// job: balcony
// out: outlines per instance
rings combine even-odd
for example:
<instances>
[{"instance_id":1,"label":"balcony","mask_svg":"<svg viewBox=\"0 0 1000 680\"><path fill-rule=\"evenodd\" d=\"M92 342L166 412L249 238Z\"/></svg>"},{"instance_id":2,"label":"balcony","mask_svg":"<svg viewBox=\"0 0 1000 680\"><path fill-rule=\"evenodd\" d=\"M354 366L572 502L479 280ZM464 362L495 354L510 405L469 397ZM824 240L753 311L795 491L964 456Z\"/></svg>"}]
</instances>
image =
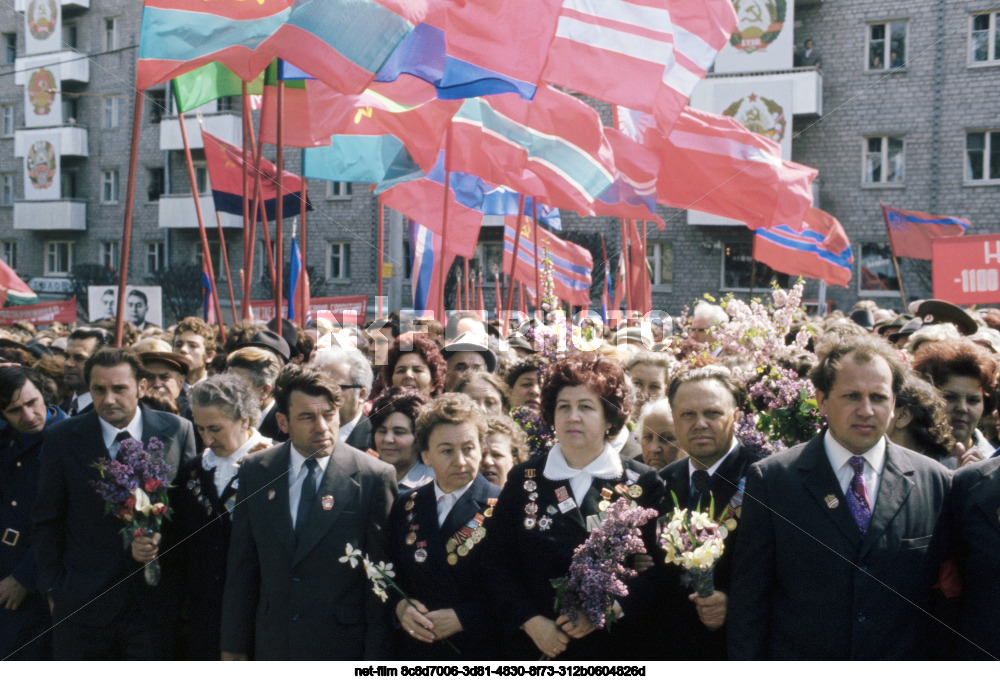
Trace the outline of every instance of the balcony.
<instances>
[{"instance_id":1,"label":"balcony","mask_svg":"<svg viewBox=\"0 0 1000 680\"><path fill-rule=\"evenodd\" d=\"M765 87L769 84L790 82L792 89L792 115L822 115L822 72L816 67L802 67L793 69L748 73L717 74L711 72L696 88L691 99L691 107L706 111L715 111L720 103L716 101L715 91L720 87L729 88L733 83L760 85Z\"/></svg>"},{"instance_id":2,"label":"balcony","mask_svg":"<svg viewBox=\"0 0 1000 680\"><path fill-rule=\"evenodd\" d=\"M198 229L197 215L193 200L190 194L181 195L174 194L161 196L158 201L158 220L160 228L171 228ZM217 229L218 225L213 198L210 194L199 196L199 201L206 229ZM218 217L223 228L243 228L243 221L241 216L227 213L218 213Z\"/></svg>"},{"instance_id":3,"label":"balcony","mask_svg":"<svg viewBox=\"0 0 1000 680\"><path fill-rule=\"evenodd\" d=\"M37 69L44 66L54 71L56 76L61 83L70 83L85 84L89 83L89 59L79 52L72 50L64 50L64 51L39 55L17 57L15 64L15 85L26 87L31 74Z\"/></svg>"},{"instance_id":4,"label":"balcony","mask_svg":"<svg viewBox=\"0 0 1000 680\"><path fill-rule=\"evenodd\" d=\"M214 106L215 101L210 104L185 114L185 125L189 144L192 149L200 149L204 146L202 141L201 130L202 125L208 133L221 139L238 145L242 144L242 119L240 114L235 112L222 112L202 113L200 123L196 111L202 111L208 106ZM160 131L160 150L183 150L184 146L178 117L163 117L159 125Z\"/></svg>"},{"instance_id":5,"label":"balcony","mask_svg":"<svg viewBox=\"0 0 1000 680\"><path fill-rule=\"evenodd\" d=\"M68 10L85 10L90 8L90 0L60 0L59 3L62 7ZM15 11L24 12L29 0L15 0Z\"/></svg>"},{"instance_id":6,"label":"balcony","mask_svg":"<svg viewBox=\"0 0 1000 680\"><path fill-rule=\"evenodd\" d=\"M21 129L15 130L14 156L19 157L25 157L28 150L34 142L40 139L50 142L57 149L61 157L71 156L82 157L88 157L88 132L86 128L73 126L63 126L54 128Z\"/></svg>"},{"instance_id":7,"label":"balcony","mask_svg":"<svg viewBox=\"0 0 1000 680\"><path fill-rule=\"evenodd\" d=\"M66 199L55 201L19 201L14 203L14 230L30 230L47 231L62 230L85 231L87 226L86 220L87 206L86 201L79 199Z\"/></svg>"}]
</instances>

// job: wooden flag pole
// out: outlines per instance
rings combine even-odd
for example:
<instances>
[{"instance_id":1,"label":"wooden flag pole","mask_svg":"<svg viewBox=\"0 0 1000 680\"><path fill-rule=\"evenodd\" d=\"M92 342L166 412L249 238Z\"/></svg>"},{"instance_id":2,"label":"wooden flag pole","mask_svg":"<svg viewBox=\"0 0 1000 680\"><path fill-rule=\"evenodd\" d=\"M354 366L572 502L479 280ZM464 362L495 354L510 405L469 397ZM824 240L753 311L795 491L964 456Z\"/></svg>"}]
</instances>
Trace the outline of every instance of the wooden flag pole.
<instances>
[{"instance_id":1,"label":"wooden flag pole","mask_svg":"<svg viewBox=\"0 0 1000 680\"><path fill-rule=\"evenodd\" d=\"M220 242L220 247L223 257L224 267L226 275L229 296L231 304L231 310L234 324L238 323L237 311L228 258L228 253L225 239L221 223L220 211L216 211L216 215Z\"/></svg>"},{"instance_id":2,"label":"wooden flag pole","mask_svg":"<svg viewBox=\"0 0 1000 680\"><path fill-rule=\"evenodd\" d=\"M381 195L378 195L377 200L377 293L376 297L377 309L377 318L381 318L383 314L383 296L384 276L383 272L384 266L384 206Z\"/></svg>"},{"instance_id":3,"label":"wooden flag pole","mask_svg":"<svg viewBox=\"0 0 1000 680\"><path fill-rule=\"evenodd\" d=\"M248 121L247 129L250 147L255 149L252 169L254 178L252 209L249 214L250 228L250 249L247 268L245 274L248 283L243 312L243 320L249 320L251 316L251 311L249 303L252 291L253 269L256 240L257 215L259 210L265 218L263 224L267 246L267 258L272 281L274 277L274 269L268 229L266 221L266 212L260 204L260 174L259 170L263 149L263 143L262 139L258 142L255 138L252 121ZM264 122L262 109L261 118L261 126Z\"/></svg>"},{"instance_id":4,"label":"wooden flag pole","mask_svg":"<svg viewBox=\"0 0 1000 680\"><path fill-rule=\"evenodd\" d=\"M200 203L197 184L189 142L186 130L184 114L178 113L179 120L187 167L195 206L198 225L203 254L203 265L207 270L210 279L217 322L220 330L220 340L225 343L225 333L218 293L218 287L213 265L202 211Z\"/></svg>"},{"instance_id":5,"label":"wooden flag pole","mask_svg":"<svg viewBox=\"0 0 1000 680\"><path fill-rule=\"evenodd\" d=\"M483 276L481 267L478 271L478 305L480 312L480 316L484 323L487 321L488 315L485 308L483 289Z\"/></svg>"},{"instance_id":6,"label":"wooden flag pole","mask_svg":"<svg viewBox=\"0 0 1000 680\"><path fill-rule=\"evenodd\" d=\"M631 277L628 248L628 239L626 221L623 217L621 223L622 248L621 257L624 258L624 279L626 303L626 326L628 325L627 321L633 309L632 305L631 284Z\"/></svg>"},{"instance_id":7,"label":"wooden flag pole","mask_svg":"<svg viewBox=\"0 0 1000 680\"><path fill-rule=\"evenodd\" d=\"M508 288L507 292L506 303L501 311L504 313L503 328L503 337L506 338L508 334L509 321L512 309L516 268L521 231L521 226L525 200L525 196L522 192L519 197L518 211L515 223L515 234L512 253L512 261L510 273L508 277Z\"/></svg>"},{"instance_id":8,"label":"wooden flag pole","mask_svg":"<svg viewBox=\"0 0 1000 680\"><path fill-rule=\"evenodd\" d=\"M283 204L281 188L283 177L283 119L284 81L279 78L277 86L276 164L276 176L278 187L276 205L276 236L275 276L272 281L274 285L275 317L275 331L278 335L282 335L282 329L283 269Z\"/></svg>"},{"instance_id":9,"label":"wooden flag pole","mask_svg":"<svg viewBox=\"0 0 1000 680\"><path fill-rule=\"evenodd\" d=\"M138 90L135 94L130 155L127 177L125 207L122 242L119 265L119 278L115 336L115 347L121 347L123 337L125 292L127 284L128 266L133 216L135 183L144 94Z\"/></svg>"},{"instance_id":10,"label":"wooden flag pole","mask_svg":"<svg viewBox=\"0 0 1000 680\"><path fill-rule=\"evenodd\" d=\"M883 219L886 232L895 273L899 284L902 307L905 314L907 311L907 303L904 290L903 280L900 271L897 258L892 247L892 242L884 203L880 200L880 208L883 214Z\"/></svg>"},{"instance_id":11,"label":"wooden flag pole","mask_svg":"<svg viewBox=\"0 0 1000 680\"><path fill-rule=\"evenodd\" d=\"M251 255L250 242L250 197L248 191L247 167L251 160L250 135L247 127L252 125L250 114L250 108L246 81L241 81L242 150L243 171L242 182L242 194L241 198L243 225L243 267L241 271L241 304L240 315L243 320L247 318L247 306L249 299L249 288L251 284L249 273L251 269L249 259Z\"/></svg>"},{"instance_id":12,"label":"wooden flag pole","mask_svg":"<svg viewBox=\"0 0 1000 680\"><path fill-rule=\"evenodd\" d=\"M544 313L541 309L540 271L542 266L539 249L537 214L537 197L533 197L532 208L532 225L535 269L534 273L536 297L535 298L535 316L540 322L545 323Z\"/></svg>"},{"instance_id":13,"label":"wooden flag pole","mask_svg":"<svg viewBox=\"0 0 1000 680\"><path fill-rule=\"evenodd\" d=\"M302 176L300 180L301 194L300 215L301 229L300 254L301 262L300 279L298 283L298 288L300 296L300 307L302 318L301 328L306 329L309 311L308 306L310 296L307 295L308 285L307 260L307 244L306 219L308 202L306 178ZM302 152L304 169L304 148Z\"/></svg>"},{"instance_id":14,"label":"wooden flag pole","mask_svg":"<svg viewBox=\"0 0 1000 680\"><path fill-rule=\"evenodd\" d=\"M470 296L470 279L469 260L467 257L463 257L464 299L466 311L467 310L471 309L472 299Z\"/></svg>"},{"instance_id":15,"label":"wooden flag pole","mask_svg":"<svg viewBox=\"0 0 1000 680\"><path fill-rule=\"evenodd\" d=\"M445 246L447 242L449 197L450 185L450 174L449 165L451 154L452 126L450 120L446 129L444 166L445 178L443 198L443 221L441 235L441 266L439 272L439 311L441 315L439 322L446 323L445 299L446 267Z\"/></svg>"}]
</instances>

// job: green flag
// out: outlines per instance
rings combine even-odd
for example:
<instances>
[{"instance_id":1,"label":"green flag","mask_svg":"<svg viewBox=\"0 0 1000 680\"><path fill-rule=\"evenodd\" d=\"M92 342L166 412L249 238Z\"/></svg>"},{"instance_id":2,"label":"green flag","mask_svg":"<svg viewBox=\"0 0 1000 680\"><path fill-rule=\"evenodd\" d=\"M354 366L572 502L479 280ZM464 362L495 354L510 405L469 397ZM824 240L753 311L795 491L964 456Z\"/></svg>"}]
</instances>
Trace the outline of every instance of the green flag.
<instances>
[{"instance_id":1,"label":"green flag","mask_svg":"<svg viewBox=\"0 0 1000 680\"><path fill-rule=\"evenodd\" d=\"M213 62L173 79L173 88L178 112L186 112L216 99L227 96L240 96L242 92L242 80L227 68L218 62ZM247 84L247 94L261 95L263 91L263 73Z\"/></svg>"}]
</instances>

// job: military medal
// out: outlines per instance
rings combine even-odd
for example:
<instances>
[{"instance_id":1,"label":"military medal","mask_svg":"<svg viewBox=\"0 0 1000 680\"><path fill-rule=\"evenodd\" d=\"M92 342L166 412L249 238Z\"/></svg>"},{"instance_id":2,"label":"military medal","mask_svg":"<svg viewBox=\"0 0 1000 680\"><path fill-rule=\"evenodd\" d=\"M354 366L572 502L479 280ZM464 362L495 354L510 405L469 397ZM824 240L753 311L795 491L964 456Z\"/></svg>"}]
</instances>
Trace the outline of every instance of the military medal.
<instances>
[{"instance_id":1,"label":"military medal","mask_svg":"<svg viewBox=\"0 0 1000 680\"><path fill-rule=\"evenodd\" d=\"M325 511L329 511L333 508L334 504L334 497L331 495L327 495L322 497L321 502L322 509Z\"/></svg>"},{"instance_id":2,"label":"military medal","mask_svg":"<svg viewBox=\"0 0 1000 680\"><path fill-rule=\"evenodd\" d=\"M839 499L833 494L828 494L824 500L827 506L831 509L836 509L839 505Z\"/></svg>"},{"instance_id":3,"label":"military medal","mask_svg":"<svg viewBox=\"0 0 1000 680\"><path fill-rule=\"evenodd\" d=\"M733 531L737 528L737 522L735 518L730 518L725 521L724 525L730 532Z\"/></svg>"},{"instance_id":4,"label":"military medal","mask_svg":"<svg viewBox=\"0 0 1000 680\"><path fill-rule=\"evenodd\" d=\"M610 501L606 500L601 500L598 504L598 508L600 512L606 512L610 505Z\"/></svg>"},{"instance_id":5,"label":"military medal","mask_svg":"<svg viewBox=\"0 0 1000 680\"><path fill-rule=\"evenodd\" d=\"M189 490L193 490L195 486L196 483L194 479L192 479L187 482L186 487Z\"/></svg>"},{"instance_id":6,"label":"military medal","mask_svg":"<svg viewBox=\"0 0 1000 680\"><path fill-rule=\"evenodd\" d=\"M532 492L536 491L537 487L537 483L532 479L527 479L524 483L523 487L525 491Z\"/></svg>"},{"instance_id":7,"label":"military medal","mask_svg":"<svg viewBox=\"0 0 1000 680\"><path fill-rule=\"evenodd\" d=\"M643 493L642 487L636 484L632 484L628 489L628 496L633 499L639 498Z\"/></svg>"},{"instance_id":8,"label":"military medal","mask_svg":"<svg viewBox=\"0 0 1000 680\"><path fill-rule=\"evenodd\" d=\"M528 499L531 501L536 501L538 498L538 494L537 492L533 492L528 494Z\"/></svg>"},{"instance_id":9,"label":"military medal","mask_svg":"<svg viewBox=\"0 0 1000 680\"><path fill-rule=\"evenodd\" d=\"M548 505L546 509L546 513L549 515L555 515L557 511L556 507L552 505Z\"/></svg>"},{"instance_id":10,"label":"military medal","mask_svg":"<svg viewBox=\"0 0 1000 680\"><path fill-rule=\"evenodd\" d=\"M552 520L550 516L545 516L538 520L538 527L540 531L546 531L550 529L552 524Z\"/></svg>"},{"instance_id":11,"label":"military medal","mask_svg":"<svg viewBox=\"0 0 1000 680\"><path fill-rule=\"evenodd\" d=\"M538 507L536 503L530 501L525 507L525 513L531 515L536 515L538 511Z\"/></svg>"},{"instance_id":12,"label":"military medal","mask_svg":"<svg viewBox=\"0 0 1000 680\"><path fill-rule=\"evenodd\" d=\"M535 476L535 469L528 469L526 470L525 471L525 477L530 480L534 478Z\"/></svg>"},{"instance_id":13,"label":"military medal","mask_svg":"<svg viewBox=\"0 0 1000 680\"><path fill-rule=\"evenodd\" d=\"M446 559L449 565L453 566L457 564L458 560L458 556L453 553L449 553Z\"/></svg>"},{"instance_id":14,"label":"military medal","mask_svg":"<svg viewBox=\"0 0 1000 680\"><path fill-rule=\"evenodd\" d=\"M726 525L719 525L718 529L720 537L724 540L728 537L729 531Z\"/></svg>"},{"instance_id":15,"label":"military medal","mask_svg":"<svg viewBox=\"0 0 1000 680\"><path fill-rule=\"evenodd\" d=\"M523 522L525 529L530 530L534 528L536 524L536 519L533 517L526 517Z\"/></svg>"},{"instance_id":16,"label":"military medal","mask_svg":"<svg viewBox=\"0 0 1000 680\"><path fill-rule=\"evenodd\" d=\"M605 488L601 490L601 494L602 500L598 504L598 508L600 512L605 512L609 508L611 504L610 499L614 493L609 489Z\"/></svg>"},{"instance_id":17,"label":"military medal","mask_svg":"<svg viewBox=\"0 0 1000 680\"><path fill-rule=\"evenodd\" d=\"M414 554L414 558L417 563L422 563L427 560L428 554L425 548L421 547L416 550Z\"/></svg>"},{"instance_id":18,"label":"military medal","mask_svg":"<svg viewBox=\"0 0 1000 680\"><path fill-rule=\"evenodd\" d=\"M273 489L268 490L267 499L269 501L274 499L276 495L276 491Z\"/></svg>"},{"instance_id":19,"label":"military medal","mask_svg":"<svg viewBox=\"0 0 1000 680\"><path fill-rule=\"evenodd\" d=\"M405 545L413 545L416 541L416 536L415 532L411 531L406 535L405 540Z\"/></svg>"},{"instance_id":20,"label":"military medal","mask_svg":"<svg viewBox=\"0 0 1000 680\"><path fill-rule=\"evenodd\" d=\"M410 511L413 509L414 505L414 501L411 499L412 500L408 500L404 506L405 511Z\"/></svg>"},{"instance_id":21,"label":"military medal","mask_svg":"<svg viewBox=\"0 0 1000 680\"><path fill-rule=\"evenodd\" d=\"M457 546L457 541L453 538L449 538L446 544L446 551L450 553L454 552Z\"/></svg>"}]
</instances>

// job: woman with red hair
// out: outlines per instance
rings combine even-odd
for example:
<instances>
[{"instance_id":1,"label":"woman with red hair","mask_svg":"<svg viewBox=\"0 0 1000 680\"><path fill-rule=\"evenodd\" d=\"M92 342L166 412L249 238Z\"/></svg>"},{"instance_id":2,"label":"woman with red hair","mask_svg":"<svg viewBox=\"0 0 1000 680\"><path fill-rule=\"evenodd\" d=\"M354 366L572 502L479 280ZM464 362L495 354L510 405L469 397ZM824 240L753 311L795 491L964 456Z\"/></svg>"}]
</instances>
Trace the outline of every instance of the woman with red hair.
<instances>
[{"instance_id":1,"label":"woman with red hair","mask_svg":"<svg viewBox=\"0 0 1000 680\"><path fill-rule=\"evenodd\" d=\"M444 378L447 366L435 342L424 334L410 331L402 334L394 340L388 352L386 364L382 368L383 381L387 388L400 386L411 387L432 397L438 396L444 390Z\"/></svg>"}]
</instances>

